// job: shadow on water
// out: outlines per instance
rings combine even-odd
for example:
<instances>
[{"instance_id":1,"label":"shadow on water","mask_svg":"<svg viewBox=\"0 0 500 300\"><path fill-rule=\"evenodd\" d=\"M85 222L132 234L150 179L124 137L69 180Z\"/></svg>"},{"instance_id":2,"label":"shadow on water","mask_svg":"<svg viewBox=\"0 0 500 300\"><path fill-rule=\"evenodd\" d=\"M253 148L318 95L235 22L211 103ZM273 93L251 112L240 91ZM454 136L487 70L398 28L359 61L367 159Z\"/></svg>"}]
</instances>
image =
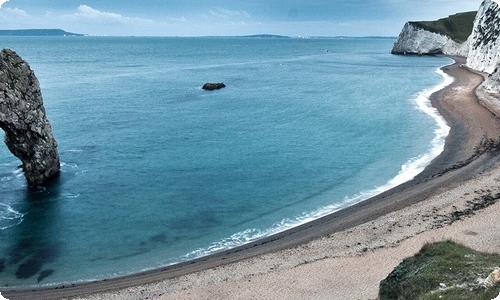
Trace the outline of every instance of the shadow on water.
<instances>
[{"instance_id":1,"label":"shadow on water","mask_svg":"<svg viewBox=\"0 0 500 300\"><path fill-rule=\"evenodd\" d=\"M45 265L55 260L61 253L61 244L58 240L58 229L57 225L58 213L58 200L60 196L60 177L58 176L43 187L27 189L25 197L26 212L23 222L12 229L11 236L11 246L6 249L0 258L0 272L14 272L8 276L11 278L14 274L17 279L28 280L36 279L36 283L40 283L44 279L52 274L56 271L52 269L44 269Z\"/></svg>"}]
</instances>

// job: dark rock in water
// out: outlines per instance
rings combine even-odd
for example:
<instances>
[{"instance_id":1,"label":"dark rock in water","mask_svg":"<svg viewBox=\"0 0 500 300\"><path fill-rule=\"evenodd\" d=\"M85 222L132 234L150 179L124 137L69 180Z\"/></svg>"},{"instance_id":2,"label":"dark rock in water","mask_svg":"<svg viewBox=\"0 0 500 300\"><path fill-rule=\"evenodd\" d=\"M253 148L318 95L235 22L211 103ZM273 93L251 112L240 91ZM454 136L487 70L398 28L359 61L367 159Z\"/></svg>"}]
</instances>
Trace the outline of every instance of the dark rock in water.
<instances>
[{"instance_id":1,"label":"dark rock in water","mask_svg":"<svg viewBox=\"0 0 500 300\"><path fill-rule=\"evenodd\" d=\"M202 88L202 89L207 90L215 90L223 88L224 88L227 86L223 83L205 83Z\"/></svg>"},{"instance_id":2,"label":"dark rock in water","mask_svg":"<svg viewBox=\"0 0 500 300\"><path fill-rule=\"evenodd\" d=\"M60 167L59 156L57 150L57 143L53 136L51 126L46 115L38 80L28 64L11 49L3 49L0 53L0 126L5 132L5 142L9 150L22 161L23 171L30 187L39 186L59 173Z\"/></svg>"},{"instance_id":3,"label":"dark rock in water","mask_svg":"<svg viewBox=\"0 0 500 300\"><path fill-rule=\"evenodd\" d=\"M33 242L28 239L23 239L14 245L10 246L7 250L7 264L13 265L19 263L23 260L27 258L31 255L33 248Z\"/></svg>"},{"instance_id":4,"label":"dark rock in water","mask_svg":"<svg viewBox=\"0 0 500 300\"><path fill-rule=\"evenodd\" d=\"M45 270L41 272L40 273L37 279L38 284L39 283L44 279L49 276L53 274L55 271L51 269L47 270Z\"/></svg>"},{"instance_id":5,"label":"dark rock in water","mask_svg":"<svg viewBox=\"0 0 500 300\"><path fill-rule=\"evenodd\" d=\"M31 258L19 266L16 272L16 278L21 279L27 279L35 275L41 271L44 264L54 261L59 255L59 249L57 245L50 245L36 251Z\"/></svg>"}]
</instances>

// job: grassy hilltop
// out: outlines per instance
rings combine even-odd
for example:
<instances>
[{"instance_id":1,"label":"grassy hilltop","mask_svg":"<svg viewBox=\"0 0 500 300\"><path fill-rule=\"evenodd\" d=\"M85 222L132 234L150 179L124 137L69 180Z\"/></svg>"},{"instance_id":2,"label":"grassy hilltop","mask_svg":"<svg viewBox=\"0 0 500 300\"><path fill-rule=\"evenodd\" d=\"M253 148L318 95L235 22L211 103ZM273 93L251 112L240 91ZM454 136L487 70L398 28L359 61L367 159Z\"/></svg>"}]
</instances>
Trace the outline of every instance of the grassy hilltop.
<instances>
[{"instance_id":1,"label":"grassy hilltop","mask_svg":"<svg viewBox=\"0 0 500 300\"><path fill-rule=\"evenodd\" d=\"M409 22L413 25L431 32L448 35L452 40L460 43L465 42L472 32L474 20L477 13L477 11L468 12L455 14L448 17L440 19L436 21L427 21Z\"/></svg>"},{"instance_id":2,"label":"grassy hilltop","mask_svg":"<svg viewBox=\"0 0 500 300\"><path fill-rule=\"evenodd\" d=\"M379 300L386 300L404 299L433 300L445 299L462 300L491 300L500 294L500 282L490 286L483 286L482 281L488 277L489 273L499 266L500 255L481 253L450 241L444 241L424 246L420 252L414 256L406 259L389 274L389 276L380 283Z\"/></svg>"}]
</instances>

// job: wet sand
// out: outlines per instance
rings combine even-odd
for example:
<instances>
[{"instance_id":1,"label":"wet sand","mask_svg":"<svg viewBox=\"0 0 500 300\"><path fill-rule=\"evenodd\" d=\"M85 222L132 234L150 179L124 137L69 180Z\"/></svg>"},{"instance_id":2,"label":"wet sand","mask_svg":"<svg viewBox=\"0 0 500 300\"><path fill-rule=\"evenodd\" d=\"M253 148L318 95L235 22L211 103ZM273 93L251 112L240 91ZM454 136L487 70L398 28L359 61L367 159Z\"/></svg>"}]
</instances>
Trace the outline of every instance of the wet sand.
<instances>
[{"instance_id":1,"label":"wet sand","mask_svg":"<svg viewBox=\"0 0 500 300\"><path fill-rule=\"evenodd\" d=\"M10 299L276 299L376 299L379 283L403 259L416 253L425 242L452 239L482 251L500 252L500 222L495 222L495 216L500 215L500 205L496 201L500 196L500 152L498 144L500 132L499 109L490 102L476 99L475 88L483 81L483 76L458 66L464 62L464 58L455 58L457 62L443 69L455 78L455 83L431 96L433 104L446 119L451 128L443 153L414 179L375 197L325 217L274 236L204 258L153 271L115 279L86 284L37 290L3 291L2 295Z\"/></svg>"}]
</instances>

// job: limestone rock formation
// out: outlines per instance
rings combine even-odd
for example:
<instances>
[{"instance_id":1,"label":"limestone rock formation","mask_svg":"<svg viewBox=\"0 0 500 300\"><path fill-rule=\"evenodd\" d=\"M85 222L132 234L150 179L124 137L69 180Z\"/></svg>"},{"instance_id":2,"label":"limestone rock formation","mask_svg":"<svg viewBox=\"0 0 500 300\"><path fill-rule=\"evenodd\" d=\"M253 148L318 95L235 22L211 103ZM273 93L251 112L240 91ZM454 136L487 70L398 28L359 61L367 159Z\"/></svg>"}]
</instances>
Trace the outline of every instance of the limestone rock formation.
<instances>
[{"instance_id":1,"label":"limestone rock formation","mask_svg":"<svg viewBox=\"0 0 500 300\"><path fill-rule=\"evenodd\" d=\"M22 167L29 186L39 186L59 173L60 167L59 156L57 150L57 143L53 136L52 129L46 115L38 80L26 61L10 49L3 49L0 53L0 126L5 132L5 143L10 151L22 161Z\"/></svg>"},{"instance_id":2,"label":"limestone rock formation","mask_svg":"<svg viewBox=\"0 0 500 300\"><path fill-rule=\"evenodd\" d=\"M399 36L392 49L392 54L441 54L466 56L469 49L467 41L472 31L474 20L478 12L472 11L470 12L459 13L434 21L407 22L403 28Z\"/></svg>"},{"instance_id":3,"label":"limestone rock formation","mask_svg":"<svg viewBox=\"0 0 500 300\"><path fill-rule=\"evenodd\" d=\"M488 93L500 93L500 6L497 1L488 0L484 0L480 7L474 23L473 31L468 41L470 45L470 49L467 55L467 66L471 68L483 72L490 74L481 87Z\"/></svg>"},{"instance_id":4,"label":"limestone rock formation","mask_svg":"<svg viewBox=\"0 0 500 300\"><path fill-rule=\"evenodd\" d=\"M472 69L490 74L481 87L486 93L500 94L500 5L498 0L483 0L476 14L472 15L473 12L457 14L437 21L425 22L407 22L392 49L393 54L435 54L439 53L462 56L467 58L466 66ZM460 43L451 38L452 35L461 37L465 42ZM447 29L450 34L445 34L443 28ZM466 26L471 19L471 28ZM469 32L468 38L464 37Z\"/></svg>"},{"instance_id":5,"label":"limestone rock formation","mask_svg":"<svg viewBox=\"0 0 500 300\"><path fill-rule=\"evenodd\" d=\"M482 3L478 11L474 24L472 33L469 39L470 49L467 55L467 66L473 69L491 74L497 67L500 62L500 6L496 1L488 0L484 0Z\"/></svg>"},{"instance_id":6,"label":"limestone rock formation","mask_svg":"<svg viewBox=\"0 0 500 300\"><path fill-rule=\"evenodd\" d=\"M444 34L432 32L418 26L418 23L412 22L407 22L403 28L396 42L395 43L391 52L394 54L437 54L460 55L465 56L468 50L467 43L457 43L448 36Z\"/></svg>"},{"instance_id":7,"label":"limestone rock formation","mask_svg":"<svg viewBox=\"0 0 500 300\"><path fill-rule=\"evenodd\" d=\"M489 93L496 94L500 93L500 68L497 67L487 78L481 86L481 88L485 89L485 91Z\"/></svg>"},{"instance_id":8,"label":"limestone rock formation","mask_svg":"<svg viewBox=\"0 0 500 300\"><path fill-rule=\"evenodd\" d=\"M207 90L214 90L224 88L227 86L223 83L205 83L202 88L202 89Z\"/></svg>"}]
</instances>

